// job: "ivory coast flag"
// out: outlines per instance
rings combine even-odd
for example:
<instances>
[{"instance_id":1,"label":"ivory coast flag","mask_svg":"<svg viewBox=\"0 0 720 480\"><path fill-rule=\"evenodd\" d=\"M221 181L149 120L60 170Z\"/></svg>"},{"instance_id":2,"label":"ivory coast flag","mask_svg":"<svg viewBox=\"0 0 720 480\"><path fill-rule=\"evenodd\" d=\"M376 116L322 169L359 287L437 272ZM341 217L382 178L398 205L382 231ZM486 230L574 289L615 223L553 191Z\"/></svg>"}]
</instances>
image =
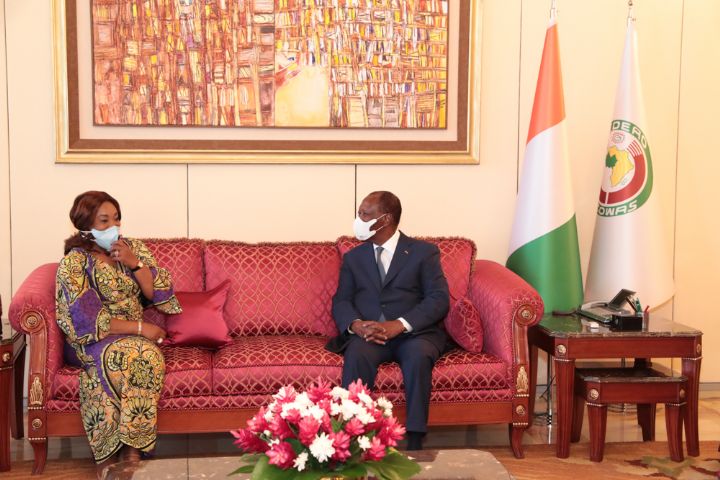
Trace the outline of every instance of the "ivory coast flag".
<instances>
[{"instance_id":1,"label":"ivory coast flag","mask_svg":"<svg viewBox=\"0 0 720 480\"><path fill-rule=\"evenodd\" d=\"M672 261L665 241L658 195L654 190L651 151L647 131L637 55L637 39L633 19L629 17L619 82L617 88L614 112L605 160L587 281L585 298L590 301L611 299L621 288L635 290L643 304L655 307L673 296Z\"/></svg>"},{"instance_id":2,"label":"ivory coast flag","mask_svg":"<svg viewBox=\"0 0 720 480\"><path fill-rule=\"evenodd\" d=\"M579 306L582 301L582 279L566 135L564 102L556 18L553 9L546 35L542 59L537 83L513 225L507 266L531 284L542 295L546 312L558 309L570 309Z\"/></svg>"}]
</instances>

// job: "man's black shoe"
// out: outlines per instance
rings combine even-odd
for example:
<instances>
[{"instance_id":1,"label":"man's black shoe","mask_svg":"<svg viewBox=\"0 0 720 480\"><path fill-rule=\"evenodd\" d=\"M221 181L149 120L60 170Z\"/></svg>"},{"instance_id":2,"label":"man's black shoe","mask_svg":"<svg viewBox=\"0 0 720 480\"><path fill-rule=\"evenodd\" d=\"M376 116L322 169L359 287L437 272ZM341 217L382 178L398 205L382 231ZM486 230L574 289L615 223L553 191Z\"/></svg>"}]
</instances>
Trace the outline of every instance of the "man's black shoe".
<instances>
[{"instance_id":1,"label":"man's black shoe","mask_svg":"<svg viewBox=\"0 0 720 480\"><path fill-rule=\"evenodd\" d=\"M406 450L410 451L413 450L422 450L422 439L425 433L421 432L413 432L409 431L407 434L407 445Z\"/></svg>"}]
</instances>

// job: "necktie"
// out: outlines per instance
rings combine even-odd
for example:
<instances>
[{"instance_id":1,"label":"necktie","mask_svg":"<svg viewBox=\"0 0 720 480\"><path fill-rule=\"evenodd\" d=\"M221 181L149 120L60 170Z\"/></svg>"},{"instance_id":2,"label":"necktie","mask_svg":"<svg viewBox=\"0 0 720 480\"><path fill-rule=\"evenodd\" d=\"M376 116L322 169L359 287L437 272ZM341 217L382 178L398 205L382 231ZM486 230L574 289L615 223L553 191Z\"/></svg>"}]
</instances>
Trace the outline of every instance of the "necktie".
<instances>
[{"instance_id":1,"label":"necktie","mask_svg":"<svg viewBox=\"0 0 720 480\"><path fill-rule=\"evenodd\" d=\"M376 258L378 270L380 275L381 283L385 283L384 282L386 275L386 271L383 263L381 257L384 250L382 246L378 246L376 250Z\"/></svg>"},{"instance_id":2,"label":"necktie","mask_svg":"<svg viewBox=\"0 0 720 480\"><path fill-rule=\"evenodd\" d=\"M381 285L384 283L386 275L386 271L383 263L381 257L383 251L384 251L383 247L378 246L376 250L376 258L378 270L380 277L381 281ZM381 322L385 320L384 314L381 312L378 321Z\"/></svg>"}]
</instances>

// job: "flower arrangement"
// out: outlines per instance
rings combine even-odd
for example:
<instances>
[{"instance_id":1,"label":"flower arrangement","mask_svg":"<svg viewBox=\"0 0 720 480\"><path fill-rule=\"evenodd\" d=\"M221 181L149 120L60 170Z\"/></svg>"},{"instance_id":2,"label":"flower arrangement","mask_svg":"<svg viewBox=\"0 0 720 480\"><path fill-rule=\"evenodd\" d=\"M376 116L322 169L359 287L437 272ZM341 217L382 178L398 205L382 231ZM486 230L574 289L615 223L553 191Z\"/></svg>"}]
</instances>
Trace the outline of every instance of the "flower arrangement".
<instances>
[{"instance_id":1,"label":"flower arrangement","mask_svg":"<svg viewBox=\"0 0 720 480\"><path fill-rule=\"evenodd\" d=\"M245 453L240 460L246 464L231 474L250 473L253 480L281 480L290 479L317 480L328 477L343 478L365 477L370 474L381 480L405 480L420 472L420 466L394 448L405 433L405 429L392 414L392 403L383 397L374 400L365 386L358 380L345 389L337 387L331 389L329 384L319 381L301 394L290 386L282 387L267 407L263 407L247 424L247 428L232 431L237 446Z\"/></svg>"}]
</instances>

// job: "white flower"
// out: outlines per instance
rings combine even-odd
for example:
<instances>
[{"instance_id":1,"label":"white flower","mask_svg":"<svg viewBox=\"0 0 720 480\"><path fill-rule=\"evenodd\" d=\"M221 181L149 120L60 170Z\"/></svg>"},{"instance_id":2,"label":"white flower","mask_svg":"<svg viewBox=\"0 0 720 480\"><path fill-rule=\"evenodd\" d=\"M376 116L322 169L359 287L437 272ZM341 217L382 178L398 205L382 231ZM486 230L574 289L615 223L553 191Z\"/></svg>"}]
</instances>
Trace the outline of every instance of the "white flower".
<instances>
[{"instance_id":1,"label":"white flower","mask_svg":"<svg viewBox=\"0 0 720 480\"><path fill-rule=\"evenodd\" d=\"M361 406L354 402L347 399L343 399L341 407L341 411L342 415L345 420L349 420L360 412Z\"/></svg>"},{"instance_id":2,"label":"white flower","mask_svg":"<svg viewBox=\"0 0 720 480\"><path fill-rule=\"evenodd\" d=\"M383 413L385 417L388 417L392 415L392 410L393 406L391 402L384 397L379 397L381 398L378 398L376 403L379 408L383 409Z\"/></svg>"},{"instance_id":3,"label":"white flower","mask_svg":"<svg viewBox=\"0 0 720 480\"><path fill-rule=\"evenodd\" d=\"M346 399L349 397L349 393L346 389L339 387L335 387L331 390L331 394L334 399Z\"/></svg>"},{"instance_id":4,"label":"white flower","mask_svg":"<svg viewBox=\"0 0 720 480\"><path fill-rule=\"evenodd\" d=\"M366 405L372 405L373 401L371 397L367 394L363 392L359 392L358 395L359 400L360 400Z\"/></svg>"},{"instance_id":5,"label":"white flower","mask_svg":"<svg viewBox=\"0 0 720 480\"><path fill-rule=\"evenodd\" d=\"M325 415L325 411L320 407L316 405L311 405L313 406L309 407L307 411L309 415L315 418L316 420L321 421Z\"/></svg>"},{"instance_id":6,"label":"white flower","mask_svg":"<svg viewBox=\"0 0 720 480\"><path fill-rule=\"evenodd\" d=\"M274 417L273 410L275 408L276 402L272 402L268 407L264 415L265 420L268 422L272 421L273 417Z\"/></svg>"},{"instance_id":7,"label":"white flower","mask_svg":"<svg viewBox=\"0 0 720 480\"><path fill-rule=\"evenodd\" d=\"M330 405L330 413L332 416L336 416L341 414L342 412L342 408L340 404L333 402Z\"/></svg>"},{"instance_id":8,"label":"white flower","mask_svg":"<svg viewBox=\"0 0 720 480\"><path fill-rule=\"evenodd\" d=\"M326 433L323 432L317 435L309 447L312 455L321 463L327 461L335 452L333 445L332 447L333 442Z\"/></svg>"},{"instance_id":9,"label":"white flower","mask_svg":"<svg viewBox=\"0 0 720 480\"><path fill-rule=\"evenodd\" d=\"M298 409L302 411L303 408L307 408L313 405L313 403L309 398L306 392L297 395L294 402L299 407Z\"/></svg>"},{"instance_id":10,"label":"white flower","mask_svg":"<svg viewBox=\"0 0 720 480\"><path fill-rule=\"evenodd\" d=\"M303 451L303 452L298 455L295 459L293 465L298 471L302 471L305 469L307 460L308 460L308 453Z\"/></svg>"},{"instance_id":11,"label":"white flower","mask_svg":"<svg viewBox=\"0 0 720 480\"><path fill-rule=\"evenodd\" d=\"M369 449L371 447L371 443L369 438L368 437L363 435L363 436L358 437L358 444L362 451Z\"/></svg>"},{"instance_id":12,"label":"white flower","mask_svg":"<svg viewBox=\"0 0 720 480\"><path fill-rule=\"evenodd\" d=\"M277 438L273 438L275 439L271 439L268 443L269 446L271 447L280 443L280 440Z\"/></svg>"},{"instance_id":13,"label":"white flower","mask_svg":"<svg viewBox=\"0 0 720 480\"><path fill-rule=\"evenodd\" d=\"M375 421L375 419L368 411L368 410L363 407L360 407L358 412L356 416L364 426Z\"/></svg>"},{"instance_id":14,"label":"white flower","mask_svg":"<svg viewBox=\"0 0 720 480\"><path fill-rule=\"evenodd\" d=\"M271 433L270 430L267 429L263 431L263 434L268 437L272 434Z\"/></svg>"}]
</instances>

